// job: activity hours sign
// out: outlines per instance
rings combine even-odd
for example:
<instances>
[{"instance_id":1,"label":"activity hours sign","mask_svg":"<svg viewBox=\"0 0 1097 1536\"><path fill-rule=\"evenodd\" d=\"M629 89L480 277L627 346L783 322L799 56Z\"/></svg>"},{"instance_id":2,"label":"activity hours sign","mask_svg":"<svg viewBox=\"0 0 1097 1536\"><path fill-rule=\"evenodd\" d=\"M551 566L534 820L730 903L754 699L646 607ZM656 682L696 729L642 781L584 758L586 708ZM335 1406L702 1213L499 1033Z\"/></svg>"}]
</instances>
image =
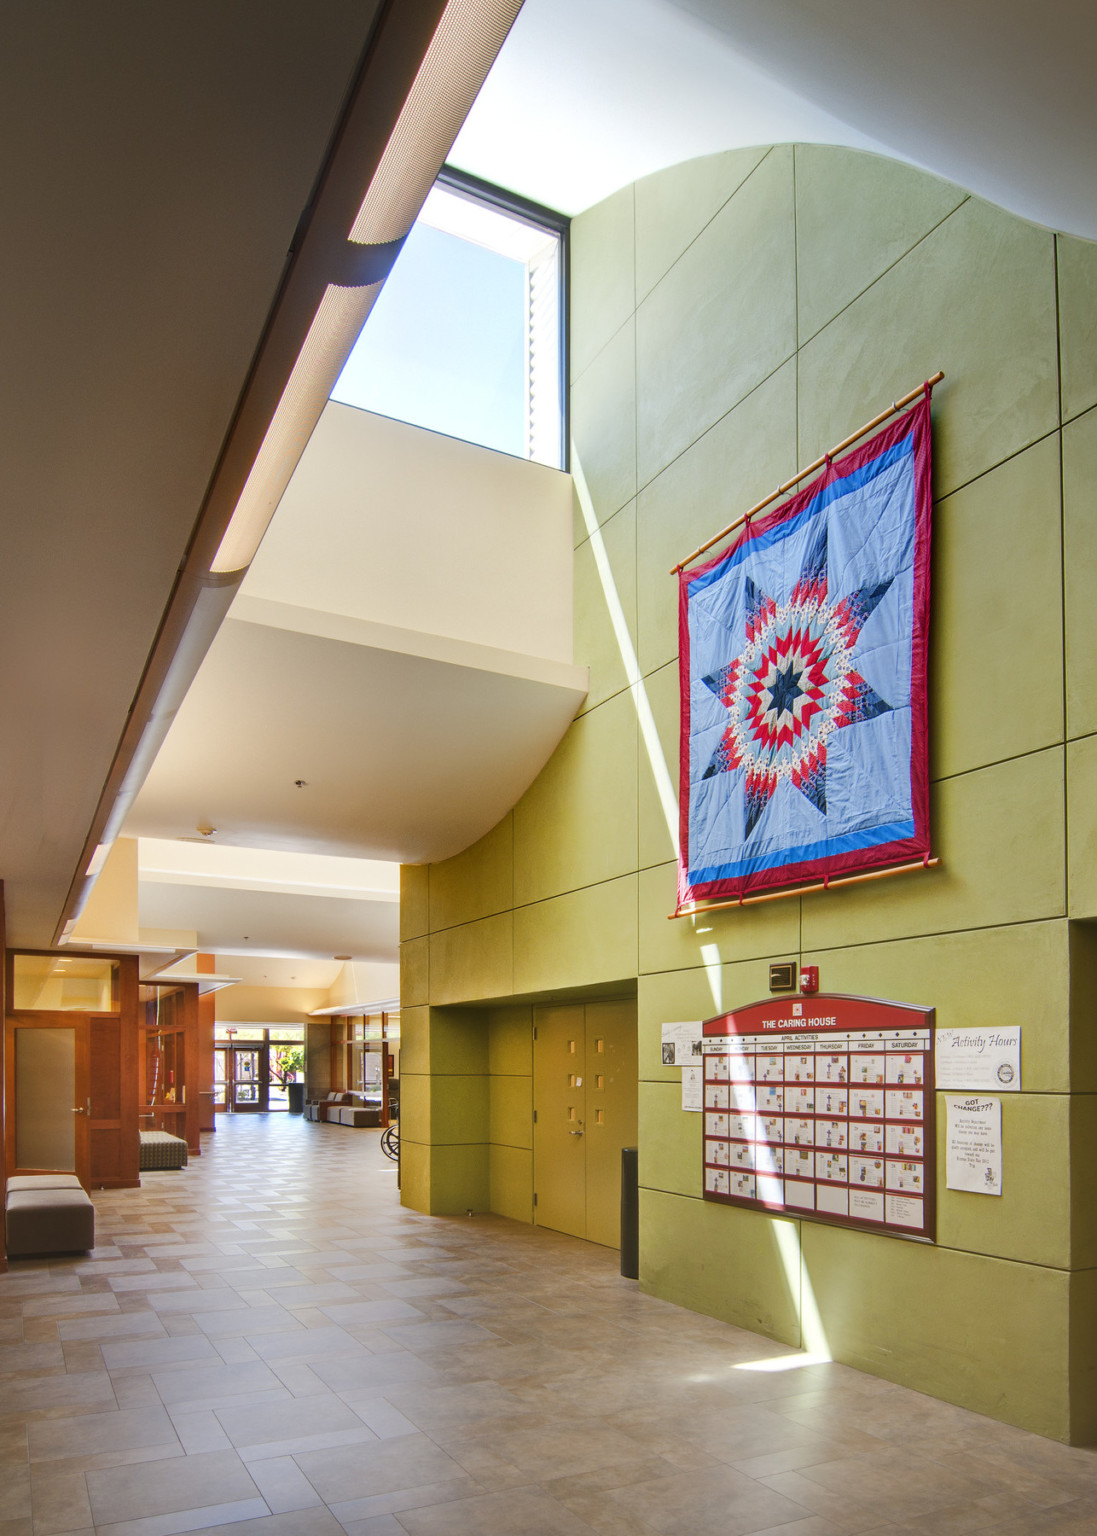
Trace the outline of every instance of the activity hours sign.
<instances>
[{"instance_id":1,"label":"activity hours sign","mask_svg":"<svg viewBox=\"0 0 1097 1536\"><path fill-rule=\"evenodd\" d=\"M703 1023L704 1092L704 1197L711 1200L932 1240L935 1234L934 1011L858 997L821 996L764 1000Z\"/></svg>"}]
</instances>

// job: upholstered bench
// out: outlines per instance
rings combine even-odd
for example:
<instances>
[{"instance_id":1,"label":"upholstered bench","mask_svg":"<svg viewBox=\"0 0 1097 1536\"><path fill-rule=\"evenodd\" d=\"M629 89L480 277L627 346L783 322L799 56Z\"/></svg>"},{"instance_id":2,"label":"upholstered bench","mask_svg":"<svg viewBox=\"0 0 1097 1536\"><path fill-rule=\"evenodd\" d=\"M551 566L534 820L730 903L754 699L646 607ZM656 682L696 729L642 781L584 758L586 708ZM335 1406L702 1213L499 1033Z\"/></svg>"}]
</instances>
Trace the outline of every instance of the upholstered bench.
<instances>
[{"instance_id":1,"label":"upholstered bench","mask_svg":"<svg viewBox=\"0 0 1097 1536\"><path fill-rule=\"evenodd\" d=\"M379 1106L367 1106L360 1095L353 1092L336 1090L328 1093L325 1099L309 1101L306 1107L307 1119L353 1127L378 1127L381 1117Z\"/></svg>"},{"instance_id":2,"label":"upholstered bench","mask_svg":"<svg viewBox=\"0 0 1097 1536\"><path fill-rule=\"evenodd\" d=\"M139 1171L174 1170L186 1167L188 1160L188 1147L184 1139L162 1131L140 1131Z\"/></svg>"},{"instance_id":3,"label":"upholstered bench","mask_svg":"<svg viewBox=\"0 0 1097 1536\"><path fill-rule=\"evenodd\" d=\"M7 1255L11 1257L39 1254L85 1251L94 1247L94 1207L75 1175L61 1174L12 1176L7 1182L5 1221Z\"/></svg>"}]
</instances>

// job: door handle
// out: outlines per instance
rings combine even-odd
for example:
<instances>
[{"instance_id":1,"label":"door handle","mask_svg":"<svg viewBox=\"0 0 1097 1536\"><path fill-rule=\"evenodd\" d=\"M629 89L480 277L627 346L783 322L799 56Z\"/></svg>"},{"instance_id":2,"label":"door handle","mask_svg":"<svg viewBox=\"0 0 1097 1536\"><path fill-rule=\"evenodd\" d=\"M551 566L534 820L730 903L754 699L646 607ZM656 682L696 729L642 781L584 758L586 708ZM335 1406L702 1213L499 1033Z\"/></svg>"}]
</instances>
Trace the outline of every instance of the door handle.
<instances>
[{"instance_id":1,"label":"door handle","mask_svg":"<svg viewBox=\"0 0 1097 1536\"><path fill-rule=\"evenodd\" d=\"M574 1136L578 1136L580 1137L585 1133L580 1129L576 1130L569 1131L569 1135Z\"/></svg>"},{"instance_id":2,"label":"door handle","mask_svg":"<svg viewBox=\"0 0 1097 1536\"><path fill-rule=\"evenodd\" d=\"M82 1107L74 1107L71 1112L76 1113L85 1113L85 1109L81 1106Z\"/></svg>"}]
</instances>

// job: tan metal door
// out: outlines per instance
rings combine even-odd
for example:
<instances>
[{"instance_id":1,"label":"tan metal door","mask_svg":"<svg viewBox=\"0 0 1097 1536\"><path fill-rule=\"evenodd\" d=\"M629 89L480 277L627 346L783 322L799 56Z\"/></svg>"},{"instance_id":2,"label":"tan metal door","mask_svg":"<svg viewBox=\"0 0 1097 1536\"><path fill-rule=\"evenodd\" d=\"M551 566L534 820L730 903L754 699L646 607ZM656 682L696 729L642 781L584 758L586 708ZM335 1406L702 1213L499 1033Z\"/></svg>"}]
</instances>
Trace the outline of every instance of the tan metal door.
<instances>
[{"instance_id":1,"label":"tan metal door","mask_svg":"<svg viewBox=\"0 0 1097 1536\"><path fill-rule=\"evenodd\" d=\"M636 1145L637 1127L638 1065L635 1003L615 1002L586 1005L586 1074L588 1115L585 1139L587 1239L611 1247L620 1247L620 1176L622 1147Z\"/></svg>"},{"instance_id":2,"label":"tan metal door","mask_svg":"<svg viewBox=\"0 0 1097 1536\"><path fill-rule=\"evenodd\" d=\"M620 1245L620 1148L635 1144L637 1129L637 1060L635 1003L628 1001L534 1008L534 1145L535 1223L614 1248Z\"/></svg>"},{"instance_id":3,"label":"tan metal door","mask_svg":"<svg viewBox=\"0 0 1097 1536\"><path fill-rule=\"evenodd\" d=\"M579 1237L586 1237L586 1169L584 1148L586 1108L584 1007L534 1008L534 1163L536 1196L535 1223Z\"/></svg>"}]
</instances>

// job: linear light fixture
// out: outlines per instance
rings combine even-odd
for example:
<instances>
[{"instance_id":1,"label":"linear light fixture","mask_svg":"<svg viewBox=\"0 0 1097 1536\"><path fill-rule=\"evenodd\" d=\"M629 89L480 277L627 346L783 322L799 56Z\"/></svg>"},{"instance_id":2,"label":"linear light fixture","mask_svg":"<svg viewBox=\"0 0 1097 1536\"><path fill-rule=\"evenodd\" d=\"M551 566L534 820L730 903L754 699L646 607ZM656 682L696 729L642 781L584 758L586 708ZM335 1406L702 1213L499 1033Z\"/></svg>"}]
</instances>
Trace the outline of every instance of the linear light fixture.
<instances>
[{"instance_id":1,"label":"linear light fixture","mask_svg":"<svg viewBox=\"0 0 1097 1536\"><path fill-rule=\"evenodd\" d=\"M283 285L258 352L129 715L54 934L54 944L67 942L95 881L90 864L99 844L109 847L166 734L175 707L185 693L254 555L369 310L522 4L519 0L405 0L383 8L314 198L303 216ZM362 174L373 165L366 193L361 196Z\"/></svg>"},{"instance_id":2,"label":"linear light fixture","mask_svg":"<svg viewBox=\"0 0 1097 1536\"><path fill-rule=\"evenodd\" d=\"M348 268L359 267L364 277L379 267L372 281L351 285L328 285L210 569L215 574L243 571L251 563L351 349L420 210L520 8L521 0L450 0L446 6L348 234Z\"/></svg>"}]
</instances>

